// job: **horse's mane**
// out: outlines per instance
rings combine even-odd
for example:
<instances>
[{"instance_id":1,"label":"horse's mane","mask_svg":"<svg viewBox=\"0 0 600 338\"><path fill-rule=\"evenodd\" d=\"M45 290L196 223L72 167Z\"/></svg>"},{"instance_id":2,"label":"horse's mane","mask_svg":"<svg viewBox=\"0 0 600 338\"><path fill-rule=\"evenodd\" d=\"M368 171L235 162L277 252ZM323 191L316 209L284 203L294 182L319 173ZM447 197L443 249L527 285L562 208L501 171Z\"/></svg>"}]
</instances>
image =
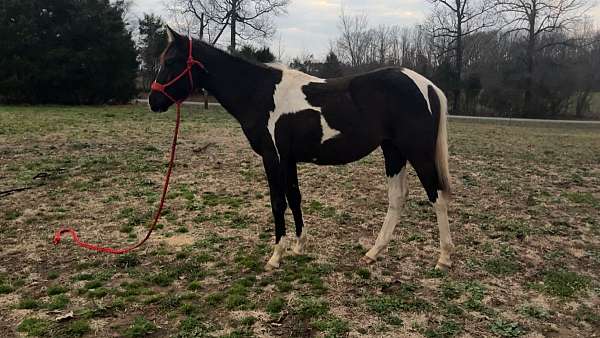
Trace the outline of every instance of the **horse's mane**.
<instances>
[{"instance_id":1,"label":"horse's mane","mask_svg":"<svg viewBox=\"0 0 600 338\"><path fill-rule=\"evenodd\" d=\"M263 63L238 55L232 53L202 40L193 39L193 43L196 43L201 45L205 48L215 52L219 57L226 57L238 62L243 63L249 64L255 66L265 69L270 69L268 70L277 69L282 70L287 67L285 65L274 63Z\"/></svg>"}]
</instances>

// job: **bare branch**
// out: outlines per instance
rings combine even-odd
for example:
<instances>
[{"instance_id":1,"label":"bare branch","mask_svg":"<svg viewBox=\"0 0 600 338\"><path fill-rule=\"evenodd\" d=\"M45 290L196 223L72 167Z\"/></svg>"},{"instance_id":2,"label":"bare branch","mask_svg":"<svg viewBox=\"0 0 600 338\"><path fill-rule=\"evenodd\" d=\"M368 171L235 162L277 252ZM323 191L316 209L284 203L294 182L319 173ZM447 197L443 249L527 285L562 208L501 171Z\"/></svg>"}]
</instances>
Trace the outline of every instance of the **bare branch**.
<instances>
[{"instance_id":1,"label":"bare branch","mask_svg":"<svg viewBox=\"0 0 600 338\"><path fill-rule=\"evenodd\" d=\"M204 13L205 19L205 27L209 33L209 40L216 44L228 27L232 35L243 40L251 40L264 39L271 36L276 32L273 23L273 17L285 13L290 0L166 0L172 12L179 16L192 16L197 23ZM192 24L188 17L187 24Z\"/></svg>"}]
</instances>

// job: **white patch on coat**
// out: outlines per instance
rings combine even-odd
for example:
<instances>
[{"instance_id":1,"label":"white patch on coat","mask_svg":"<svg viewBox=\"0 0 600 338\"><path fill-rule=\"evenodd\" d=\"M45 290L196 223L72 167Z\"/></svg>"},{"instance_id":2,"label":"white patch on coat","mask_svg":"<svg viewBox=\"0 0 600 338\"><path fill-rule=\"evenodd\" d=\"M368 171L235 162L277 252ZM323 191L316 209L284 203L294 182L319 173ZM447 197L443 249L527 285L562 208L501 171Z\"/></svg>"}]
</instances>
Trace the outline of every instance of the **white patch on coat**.
<instances>
[{"instance_id":1,"label":"white patch on coat","mask_svg":"<svg viewBox=\"0 0 600 338\"><path fill-rule=\"evenodd\" d=\"M400 173L392 177L388 177L388 196L389 202L388 209L384 223L373 247L367 252L366 256L373 261L375 261L379 255L387 246L392 238L394 230L400 219L400 214L404 207L408 194L408 177L406 165Z\"/></svg>"},{"instance_id":2,"label":"white patch on coat","mask_svg":"<svg viewBox=\"0 0 600 338\"><path fill-rule=\"evenodd\" d=\"M328 123L325 119L322 113L321 114L321 119L320 117L322 131L322 135L321 144L325 143L328 140L332 139L341 134L341 132L330 127Z\"/></svg>"},{"instance_id":3,"label":"white patch on coat","mask_svg":"<svg viewBox=\"0 0 600 338\"><path fill-rule=\"evenodd\" d=\"M340 131L331 128L325 119L320 108L310 104L301 88L311 83L325 83L324 79L317 78L296 70L288 69L279 65L270 65L282 71L282 79L276 86L274 94L274 99L275 109L271 112L267 127L269 131L278 154L279 155L276 143L275 131L278 120L285 114L293 114L305 110L313 110L318 111L321 115L320 122L321 120L322 136L321 143L335 137L340 134Z\"/></svg>"},{"instance_id":4,"label":"white patch on coat","mask_svg":"<svg viewBox=\"0 0 600 338\"><path fill-rule=\"evenodd\" d=\"M448 216L448 202L443 191L438 191L438 198L433 205L437 218L439 230L440 254L437 267L443 269L447 267L451 267L452 265L451 255L454 250L454 246L450 232Z\"/></svg>"},{"instance_id":5,"label":"white patch on coat","mask_svg":"<svg viewBox=\"0 0 600 338\"><path fill-rule=\"evenodd\" d=\"M410 78L412 79L422 93L423 97L427 103L430 114L432 113L431 108L429 97L429 92L428 88L431 84L435 89L436 87L431 81L420 74L407 68L402 68L402 72Z\"/></svg>"}]
</instances>

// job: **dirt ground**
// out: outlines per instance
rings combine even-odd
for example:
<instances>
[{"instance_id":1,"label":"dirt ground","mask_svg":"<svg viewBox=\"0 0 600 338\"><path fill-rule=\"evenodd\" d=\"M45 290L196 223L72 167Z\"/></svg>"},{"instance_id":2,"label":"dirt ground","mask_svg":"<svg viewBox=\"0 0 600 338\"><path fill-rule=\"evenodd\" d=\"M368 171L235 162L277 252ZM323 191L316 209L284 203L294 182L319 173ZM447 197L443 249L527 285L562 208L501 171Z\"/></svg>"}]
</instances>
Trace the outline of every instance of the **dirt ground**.
<instances>
[{"instance_id":1,"label":"dirt ground","mask_svg":"<svg viewBox=\"0 0 600 338\"><path fill-rule=\"evenodd\" d=\"M143 106L99 107L0 107L0 192L22 187L26 190L0 195L0 336L85 337L429 337L600 337L600 127L464 122L450 121L451 170L455 195L450 212L452 232L456 246L455 264L447 274L433 270L438 254L438 233L434 214L412 170L409 202L387 252L370 268L357 264L377 235L388 207L382 156L380 150L354 164L341 167L300 166L299 172L308 237L306 256L285 256L280 270L264 272L273 239L268 189L259 157L252 152L236 122L220 109L185 108L174 176L159 228L143 248L124 257L92 253L73 246L69 238L56 247L51 242L55 230L62 225L76 228L83 240L121 248L142 238L158 202L175 113L152 114ZM288 232L293 233L292 218L288 215Z\"/></svg>"}]
</instances>

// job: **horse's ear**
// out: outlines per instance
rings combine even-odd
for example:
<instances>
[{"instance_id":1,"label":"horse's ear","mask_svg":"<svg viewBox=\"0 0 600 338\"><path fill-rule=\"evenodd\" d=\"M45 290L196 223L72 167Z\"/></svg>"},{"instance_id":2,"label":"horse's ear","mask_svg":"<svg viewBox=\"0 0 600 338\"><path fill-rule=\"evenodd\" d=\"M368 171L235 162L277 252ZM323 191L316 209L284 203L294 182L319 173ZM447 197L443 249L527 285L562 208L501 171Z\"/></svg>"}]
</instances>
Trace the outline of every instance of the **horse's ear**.
<instances>
[{"instance_id":1,"label":"horse's ear","mask_svg":"<svg viewBox=\"0 0 600 338\"><path fill-rule=\"evenodd\" d=\"M167 34L169 43L179 40L181 37L178 33L173 30L170 26L166 25Z\"/></svg>"}]
</instances>

